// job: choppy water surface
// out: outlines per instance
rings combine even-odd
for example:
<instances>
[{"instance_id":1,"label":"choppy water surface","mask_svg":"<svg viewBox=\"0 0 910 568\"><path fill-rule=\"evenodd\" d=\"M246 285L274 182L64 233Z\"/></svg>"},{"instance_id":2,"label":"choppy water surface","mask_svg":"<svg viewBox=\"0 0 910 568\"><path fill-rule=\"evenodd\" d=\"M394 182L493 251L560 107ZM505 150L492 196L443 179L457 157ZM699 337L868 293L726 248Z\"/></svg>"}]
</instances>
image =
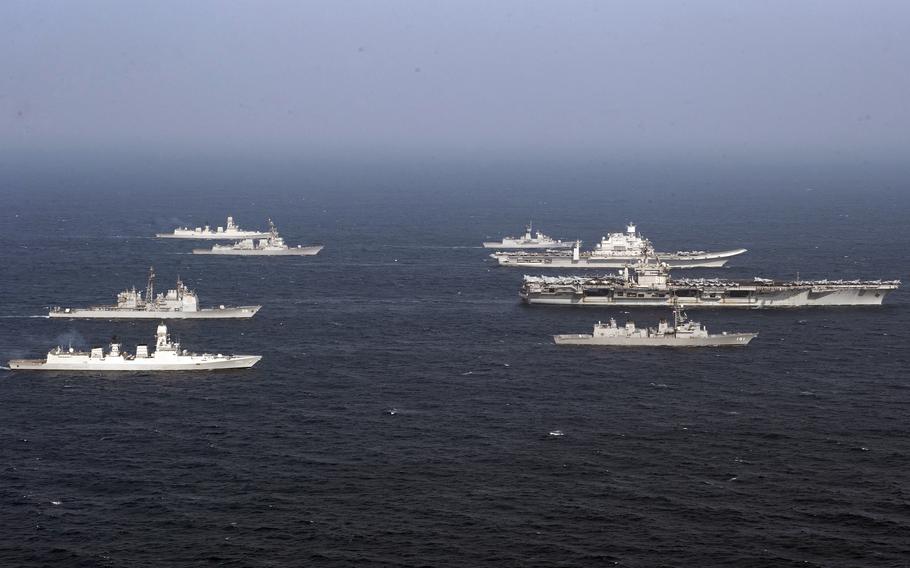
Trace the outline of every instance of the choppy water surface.
<instances>
[{"instance_id":1,"label":"choppy water surface","mask_svg":"<svg viewBox=\"0 0 910 568\"><path fill-rule=\"evenodd\" d=\"M203 305L262 303L262 312L250 322L173 322L171 329L189 349L262 353L265 359L251 371L201 374L47 375L0 371L0 564L9 566L316 565L657 566L899 566L910 559L908 294L901 290L880 309L692 312L713 330L756 330L761 335L748 349L690 351L556 348L549 335L586 331L595 320L623 312L521 306L517 297L522 270L493 268L479 242L519 230L529 216L554 237L593 239L632 220L662 248L750 248L729 270L692 272L732 276L908 278L908 201L897 191L869 194L840 185L781 188L768 197L760 183L745 179L734 189L700 188L698 179L660 197L575 179L566 181L572 191L515 188L499 184L413 188L291 184L247 190L188 184L189 197L178 199L182 186L119 188L99 177L72 188L61 182L40 192L19 180L0 210L0 358L38 357L57 342L86 348L118 333L130 351L153 335L154 323L68 322L36 318L48 305L105 303L126 286L143 286L148 265L155 265L160 289L180 276L200 293ZM290 243L323 242L327 248L316 258L217 258L186 255L195 243L146 238L179 224L219 223L230 212L243 227L261 226L271 214ZM667 314L644 309L634 316L643 325Z\"/></svg>"}]
</instances>

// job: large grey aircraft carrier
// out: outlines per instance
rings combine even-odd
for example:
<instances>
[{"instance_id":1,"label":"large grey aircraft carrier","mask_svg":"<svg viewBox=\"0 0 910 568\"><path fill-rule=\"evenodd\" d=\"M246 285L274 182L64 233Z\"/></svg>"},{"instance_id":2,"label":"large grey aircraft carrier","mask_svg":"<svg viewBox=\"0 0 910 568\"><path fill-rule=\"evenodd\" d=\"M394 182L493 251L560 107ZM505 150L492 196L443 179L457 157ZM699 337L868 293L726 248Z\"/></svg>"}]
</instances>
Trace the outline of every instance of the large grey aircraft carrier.
<instances>
[{"instance_id":1,"label":"large grey aircraft carrier","mask_svg":"<svg viewBox=\"0 0 910 568\"><path fill-rule=\"evenodd\" d=\"M879 280L811 280L779 281L757 278L751 281L739 281L709 278L689 279L670 279L667 264L652 262L645 262L624 268L619 274L592 277L586 276L525 276L519 295L524 303L538 305L595 306L672 306L678 303L690 308L710 307L745 308L774 308L820 306L866 306L881 305L885 297L900 286L900 280L883 281Z\"/></svg>"},{"instance_id":2,"label":"large grey aircraft carrier","mask_svg":"<svg viewBox=\"0 0 910 568\"><path fill-rule=\"evenodd\" d=\"M557 250L549 250L542 252L521 251L517 252L499 251L489 255L502 266L544 268L600 269L611 268L621 268L645 255L655 257L666 263L672 268L721 268L732 258L748 251L742 248L719 251L694 251L656 252L651 242L640 234L634 224L629 224L625 233L610 233L602 238L592 251L581 252L581 241L576 241L571 251Z\"/></svg>"}]
</instances>

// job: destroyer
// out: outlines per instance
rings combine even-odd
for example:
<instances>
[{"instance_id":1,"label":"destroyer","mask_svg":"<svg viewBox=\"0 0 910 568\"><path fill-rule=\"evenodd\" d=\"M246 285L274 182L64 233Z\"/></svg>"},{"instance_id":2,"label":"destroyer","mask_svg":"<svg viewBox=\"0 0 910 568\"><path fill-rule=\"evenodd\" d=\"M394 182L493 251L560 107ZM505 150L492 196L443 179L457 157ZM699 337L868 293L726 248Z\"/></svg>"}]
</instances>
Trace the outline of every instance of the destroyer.
<instances>
[{"instance_id":1,"label":"destroyer","mask_svg":"<svg viewBox=\"0 0 910 568\"><path fill-rule=\"evenodd\" d=\"M9 367L13 370L80 371L186 371L246 368L253 367L262 357L258 355L195 354L181 349L179 343L172 342L165 324L158 325L156 336L156 350L151 353L146 345L137 346L135 356L121 351L122 345L114 338L106 354L102 348L94 348L89 352L79 352L69 348L57 347L50 351L45 360L10 360Z\"/></svg>"},{"instance_id":2,"label":"destroyer","mask_svg":"<svg viewBox=\"0 0 910 568\"><path fill-rule=\"evenodd\" d=\"M253 239L245 239L231 245L215 245L210 249L194 249L192 254L203 255L232 255L265 256L309 256L318 254L322 249L323 245L299 245L290 248L279 235L274 223L269 219L270 230L266 238L257 241Z\"/></svg>"},{"instance_id":3,"label":"destroyer","mask_svg":"<svg viewBox=\"0 0 910 568\"><path fill-rule=\"evenodd\" d=\"M110 306L94 306L86 308L69 308L55 307L50 310L49 317L53 318L104 319L213 319L250 318L258 312L261 306L226 307L222 304L216 308L199 308L198 297L194 291L187 288L178 277L176 287L156 296L154 292L155 272L151 267L145 294L133 287L118 294L116 305Z\"/></svg>"},{"instance_id":4,"label":"destroyer","mask_svg":"<svg viewBox=\"0 0 910 568\"><path fill-rule=\"evenodd\" d=\"M570 248L574 246L574 241L567 241L557 240L544 234L538 230L534 236L531 222L526 227L524 235L520 237L506 237L498 242L483 242L484 248L505 249L555 249Z\"/></svg>"},{"instance_id":5,"label":"destroyer","mask_svg":"<svg viewBox=\"0 0 910 568\"><path fill-rule=\"evenodd\" d=\"M674 326L670 327L666 319L660 319L657 328L637 328L634 322L630 320L620 327L612 317L607 325L600 322L594 325L592 334L566 334L553 336L555 343L562 345L591 345L645 347L699 347L744 346L757 336L757 333L733 333L709 334L704 325L688 320L680 305L674 308Z\"/></svg>"},{"instance_id":6,"label":"destroyer","mask_svg":"<svg viewBox=\"0 0 910 568\"><path fill-rule=\"evenodd\" d=\"M668 266L664 263L644 262L626 268L617 275L594 277L573 276L565 277L525 276L520 292L521 299L529 304L585 306L671 306L678 303L691 307L728 307L761 308L823 306L862 306L881 305L885 297L900 286L900 281L868 281L816 280L776 281L759 278L749 281L736 281L717 279L670 279Z\"/></svg>"},{"instance_id":7,"label":"destroyer","mask_svg":"<svg viewBox=\"0 0 910 568\"><path fill-rule=\"evenodd\" d=\"M652 244L638 233L635 224L629 224L625 233L611 233L603 237L593 251L581 252L579 240L572 244L572 251L520 252L498 252L490 255L502 266L557 268L620 268L644 256L658 258L673 268L693 268L722 267L733 257L744 253L748 250L742 248L715 252L697 251L655 252Z\"/></svg>"},{"instance_id":8,"label":"destroyer","mask_svg":"<svg viewBox=\"0 0 910 568\"><path fill-rule=\"evenodd\" d=\"M171 233L160 233L156 234L156 238L193 239L226 240L235 240L251 238L264 238L270 235L266 232L244 230L234 224L233 217L228 216L225 228L220 226L214 229L207 225L203 227L197 227L193 229L186 227L176 229Z\"/></svg>"}]
</instances>

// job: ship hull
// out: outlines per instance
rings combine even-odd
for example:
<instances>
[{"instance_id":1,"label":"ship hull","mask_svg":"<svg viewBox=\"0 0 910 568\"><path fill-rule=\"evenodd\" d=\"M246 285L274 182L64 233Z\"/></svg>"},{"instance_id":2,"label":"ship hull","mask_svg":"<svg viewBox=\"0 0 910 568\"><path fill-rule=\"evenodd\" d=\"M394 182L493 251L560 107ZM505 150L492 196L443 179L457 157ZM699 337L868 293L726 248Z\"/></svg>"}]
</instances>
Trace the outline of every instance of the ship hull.
<instances>
[{"instance_id":1,"label":"ship hull","mask_svg":"<svg viewBox=\"0 0 910 568\"><path fill-rule=\"evenodd\" d=\"M677 337L651 337L647 338L639 337L595 337L589 334L568 335L554 335L554 342L559 345L587 345L621 347L675 347L682 348L705 347L727 347L746 346L758 335L754 333L730 333L724 334L710 335L706 337L681 338Z\"/></svg>"},{"instance_id":2,"label":"ship hull","mask_svg":"<svg viewBox=\"0 0 910 568\"><path fill-rule=\"evenodd\" d=\"M244 355L220 358L202 358L189 362L156 362L154 358L126 360L118 357L114 358L95 359L77 362L49 363L43 360L9 360L9 368L13 370L87 372L108 372L112 371L125 372L174 371L200 371L250 368L261 360L261 356L248 356Z\"/></svg>"},{"instance_id":3,"label":"ship hull","mask_svg":"<svg viewBox=\"0 0 910 568\"><path fill-rule=\"evenodd\" d=\"M807 287L789 289L747 290L745 295L734 297L727 296L721 291L716 292L714 298L705 293L697 295L681 295L676 291L659 291L635 290L634 297L627 293L621 297L606 290L538 292L521 291L522 302L533 305L553 305L587 307L619 306L624 307L672 307L678 304L690 308L736 308L759 309L816 307L873 306L881 305L885 298L892 290L878 288L814 289Z\"/></svg>"},{"instance_id":4,"label":"ship hull","mask_svg":"<svg viewBox=\"0 0 910 568\"><path fill-rule=\"evenodd\" d=\"M136 310L109 308L93 309L52 310L48 314L50 318L71 319L103 319L107 320L122 319L244 319L253 317L261 308L261 306L243 306L234 308L211 308L194 311L164 310Z\"/></svg>"},{"instance_id":5,"label":"ship hull","mask_svg":"<svg viewBox=\"0 0 910 568\"><path fill-rule=\"evenodd\" d=\"M193 249L192 253L196 255L211 255L234 256L310 256L317 255L324 247L320 245L318 246L306 246L291 248L284 250L223 250L201 249Z\"/></svg>"},{"instance_id":6,"label":"ship hull","mask_svg":"<svg viewBox=\"0 0 910 568\"><path fill-rule=\"evenodd\" d=\"M619 256L607 258L581 258L576 260L569 256L551 255L494 255L500 266L507 266L529 268L570 268L593 269L612 269L621 268L640 260L640 256ZM748 249L735 249L726 251L696 255L683 255L664 253L656 253L657 257L670 268L721 268L733 257L745 253Z\"/></svg>"}]
</instances>

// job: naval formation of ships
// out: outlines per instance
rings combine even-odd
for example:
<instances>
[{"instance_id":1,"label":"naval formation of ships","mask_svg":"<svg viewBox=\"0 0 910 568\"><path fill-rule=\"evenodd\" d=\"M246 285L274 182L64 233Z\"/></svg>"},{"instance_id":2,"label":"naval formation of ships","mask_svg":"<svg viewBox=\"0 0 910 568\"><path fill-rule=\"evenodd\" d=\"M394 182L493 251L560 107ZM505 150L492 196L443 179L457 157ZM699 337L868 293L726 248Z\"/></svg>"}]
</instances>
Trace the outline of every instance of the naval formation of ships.
<instances>
[{"instance_id":1,"label":"naval formation of ships","mask_svg":"<svg viewBox=\"0 0 910 568\"><path fill-rule=\"evenodd\" d=\"M150 351L146 345L138 345L134 354L124 352L120 343L114 339L106 352L101 348L94 348L88 352L80 352L68 347L58 346L49 351L44 359L16 359L9 362L10 369L22 370L69 371L192 371L250 368L261 359L261 355L197 354L181 349L180 344L171 340L163 320L188 319L251 319L262 307L258 305L200 308L198 296L178 278L175 288L156 294L154 287L155 272L151 268L144 293L134 287L118 293L115 304L83 307L52 307L48 314L48 318L127 320L162 320L157 329L155 351ZM229 215L225 227L176 228L172 233L159 233L155 237L165 239L217 240L235 241L230 244L216 244L210 249L193 249L192 254L244 256L310 256L318 254L322 249L322 245L306 245L288 246L269 218L269 231L242 230Z\"/></svg>"},{"instance_id":2,"label":"naval formation of ships","mask_svg":"<svg viewBox=\"0 0 910 568\"><path fill-rule=\"evenodd\" d=\"M656 328L639 328L631 320L619 326L614 319L594 324L592 334L561 334L553 336L555 344L627 347L698 347L747 346L758 334L751 332L724 332L711 335L702 324L688 320L682 308L795 308L813 306L880 306L887 295L900 287L900 281L870 281L814 280L776 281L756 277L749 282L712 278L670 278L671 268L717 268L747 250L658 252L630 223L624 233L611 233L603 237L593 250L581 253L579 240L556 240L538 231L534 232L529 224L524 235L482 244L487 249L500 249L491 255L500 266L591 269L616 268L620 271L604 275L524 276L519 295L525 304L602 307L670 307L675 312L673 325L662 319ZM163 319L250 319L261 309L260 305L200 308L197 295L178 278L176 287L155 295L154 273L151 269L144 293L134 287L119 293L115 304L84 307L52 307L49 318L91 319L162 319L156 333L156 348L152 353L145 344L137 346L134 354L125 353L120 342L112 341L107 353L100 347L84 353L60 346L49 351L44 359L9 361L11 370L95 371L176 371L250 368L261 359L261 355L194 354L180 348L180 343L172 342ZM268 232L241 230L229 216L225 227L177 228L171 233L157 234L158 238L228 240L235 242L191 251L195 254L247 256L308 256L320 253L322 245L287 246L270 219Z\"/></svg>"},{"instance_id":3,"label":"naval formation of ships","mask_svg":"<svg viewBox=\"0 0 910 568\"><path fill-rule=\"evenodd\" d=\"M556 276L524 276L519 295L524 303L531 305L606 307L672 307L675 311L675 326L669 327L664 320L655 328L637 328L632 321L621 327L612 319L609 324L597 323L591 335L554 335L556 344L631 346L745 346L758 334L738 333L708 334L702 325L686 320L681 307L750 308L754 309L823 306L880 306L887 295L900 287L900 281L863 280L807 280L779 281L756 277L750 281L739 281L716 278L670 278L672 268L703 268L722 267L732 258L746 252L743 248L717 252L693 251L657 252L650 241L640 235L634 224L629 224L625 233L611 233L603 237L592 251L580 252L580 241L555 240L540 233L532 237L530 224L523 237L509 237L497 243L485 242L483 247L501 249L490 256L501 266L588 269L612 268L620 270L611 274ZM545 249L541 252L517 250L525 248ZM565 242L571 243L571 252L566 251Z\"/></svg>"}]
</instances>

